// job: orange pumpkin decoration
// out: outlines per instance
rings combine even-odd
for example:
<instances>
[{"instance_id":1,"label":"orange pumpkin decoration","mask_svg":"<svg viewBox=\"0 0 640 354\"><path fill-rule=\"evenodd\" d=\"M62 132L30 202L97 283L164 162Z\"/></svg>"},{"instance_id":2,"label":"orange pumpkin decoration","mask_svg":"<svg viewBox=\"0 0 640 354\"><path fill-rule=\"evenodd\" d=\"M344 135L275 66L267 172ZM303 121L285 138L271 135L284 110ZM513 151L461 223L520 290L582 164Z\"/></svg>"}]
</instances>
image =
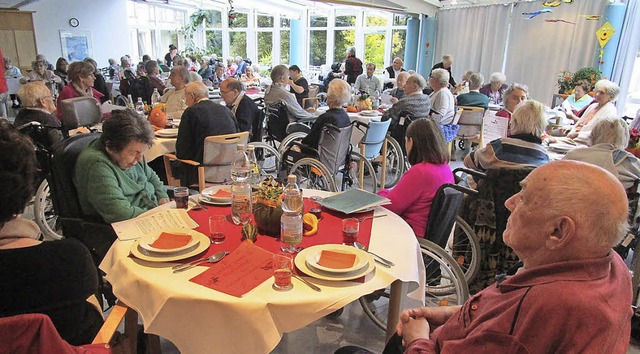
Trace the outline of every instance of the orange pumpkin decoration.
<instances>
[{"instance_id":1,"label":"orange pumpkin decoration","mask_svg":"<svg viewBox=\"0 0 640 354\"><path fill-rule=\"evenodd\" d=\"M155 130L164 129L168 122L167 117L160 107L156 107L150 112L148 120L149 120L152 125L153 125Z\"/></svg>"}]
</instances>

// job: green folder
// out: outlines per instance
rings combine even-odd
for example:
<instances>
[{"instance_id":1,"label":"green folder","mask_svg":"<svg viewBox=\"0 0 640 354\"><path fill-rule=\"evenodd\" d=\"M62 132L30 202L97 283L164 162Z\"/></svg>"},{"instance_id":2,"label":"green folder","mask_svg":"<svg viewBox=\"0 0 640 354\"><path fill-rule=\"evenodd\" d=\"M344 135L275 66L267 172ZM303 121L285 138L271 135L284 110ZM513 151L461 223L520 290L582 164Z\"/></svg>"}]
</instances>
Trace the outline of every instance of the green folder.
<instances>
[{"instance_id":1,"label":"green folder","mask_svg":"<svg viewBox=\"0 0 640 354\"><path fill-rule=\"evenodd\" d=\"M366 191L358 189L351 189L349 190L323 199L320 204L329 209L338 211L347 214L369 211L379 205L390 204L390 200L388 199Z\"/></svg>"}]
</instances>

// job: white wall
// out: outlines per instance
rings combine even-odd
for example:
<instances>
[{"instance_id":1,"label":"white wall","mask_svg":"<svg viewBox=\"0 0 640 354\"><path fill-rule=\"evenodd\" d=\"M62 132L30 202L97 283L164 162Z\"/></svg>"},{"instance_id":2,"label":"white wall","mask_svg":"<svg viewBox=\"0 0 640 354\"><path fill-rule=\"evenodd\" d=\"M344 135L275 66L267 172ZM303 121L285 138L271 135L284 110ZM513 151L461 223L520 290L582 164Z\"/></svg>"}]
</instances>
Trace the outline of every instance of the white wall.
<instances>
[{"instance_id":1,"label":"white wall","mask_svg":"<svg viewBox=\"0 0 640 354\"><path fill-rule=\"evenodd\" d=\"M130 37L127 23L126 0L40 0L20 8L20 10L35 11L33 15L36 38L37 50L46 56L48 61L55 65L56 59L62 55L61 44L59 30L74 30L68 23L70 18L78 18L80 25L74 29L91 31L93 51L93 59L97 61L99 66L103 67L108 65L108 58L113 58L117 60L123 55L130 51Z\"/></svg>"}]
</instances>

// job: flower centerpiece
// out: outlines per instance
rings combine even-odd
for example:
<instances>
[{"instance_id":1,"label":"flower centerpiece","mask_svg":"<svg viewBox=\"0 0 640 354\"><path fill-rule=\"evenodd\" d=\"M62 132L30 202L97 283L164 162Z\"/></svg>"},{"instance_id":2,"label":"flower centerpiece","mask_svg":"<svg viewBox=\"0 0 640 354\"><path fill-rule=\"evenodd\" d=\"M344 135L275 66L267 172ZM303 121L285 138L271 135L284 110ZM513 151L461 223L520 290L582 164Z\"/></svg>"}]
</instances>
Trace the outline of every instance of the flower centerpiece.
<instances>
[{"instance_id":1,"label":"flower centerpiece","mask_svg":"<svg viewBox=\"0 0 640 354\"><path fill-rule=\"evenodd\" d=\"M369 94L365 92L360 92L356 103L356 107L357 107L361 110L371 110L372 108L372 101Z\"/></svg>"},{"instance_id":2,"label":"flower centerpiece","mask_svg":"<svg viewBox=\"0 0 640 354\"><path fill-rule=\"evenodd\" d=\"M557 84L559 88L559 94L569 94L573 87L572 74L569 70L565 70L561 72L560 73L558 77Z\"/></svg>"},{"instance_id":3,"label":"flower centerpiece","mask_svg":"<svg viewBox=\"0 0 640 354\"><path fill-rule=\"evenodd\" d=\"M285 186L272 178L270 178L261 183L255 195L255 201L253 207L253 213L255 222L258 228L259 233L263 235L274 236L279 237L280 233L280 220L283 212L281 206L281 197Z\"/></svg>"},{"instance_id":4,"label":"flower centerpiece","mask_svg":"<svg viewBox=\"0 0 640 354\"><path fill-rule=\"evenodd\" d=\"M640 157L640 131L636 128L632 128L629 132L629 141L626 150L627 151L633 154L637 157Z\"/></svg>"},{"instance_id":5,"label":"flower centerpiece","mask_svg":"<svg viewBox=\"0 0 640 354\"><path fill-rule=\"evenodd\" d=\"M588 87L584 87L586 91L590 93L593 96L591 92L596 82L600 80L602 75L598 69L591 67L584 67L575 72L573 76L572 81L573 87L578 83L582 83Z\"/></svg>"}]
</instances>

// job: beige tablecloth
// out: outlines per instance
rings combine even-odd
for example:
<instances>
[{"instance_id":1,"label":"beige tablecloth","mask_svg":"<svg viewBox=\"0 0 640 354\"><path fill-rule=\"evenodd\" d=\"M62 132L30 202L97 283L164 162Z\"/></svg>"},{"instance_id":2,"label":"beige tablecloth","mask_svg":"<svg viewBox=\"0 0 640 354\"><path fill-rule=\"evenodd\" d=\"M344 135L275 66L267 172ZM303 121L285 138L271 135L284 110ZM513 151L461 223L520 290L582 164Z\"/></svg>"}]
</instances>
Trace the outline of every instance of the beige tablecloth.
<instances>
[{"instance_id":1,"label":"beige tablecloth","mask_svg":"<svg viewBox=\"0 0 640 354\"><path fill-rule=\"evenodd\" d=\"M144 154L146 161L151 161L157 158L162 156L167 153L171 153L175 152L176 142L177 138L163 138L155 137L153 146L148 150Z\"/></svg>"},{"instance_id":2,"label":"beige tablecloth","mask_svg":"<svg viewBox=\"0 0 640 354\"><path fill-rule=\"evenodd\" d=\"M378 267L361 283L347 281L335 282L307 278L322 288L322 292L316 292L294 278L294 289L287 292L275 292L271 286L273 282L271 278L240 298L235 297L189 282L190 278L204 271L204 266L173 275L171 268L174 263L152 263L129 257L129 249L134 241L116 241L100 265L110 283L116 296L140 314L146 331L166 338L173 342L183 354L202 353L268 353L277 345L284 333L297 330L363 296L377 289L384 288L397 279L408 282L409 296L418 300L424 300L424 266L417 241L410 227L399 217L385 209L379 207L375 213L387 213L387 217L374 219L370 246L371 250L396 263L391 269ZM306 196L325 192L305 191Z\"/></svg>"}]
</instances>

